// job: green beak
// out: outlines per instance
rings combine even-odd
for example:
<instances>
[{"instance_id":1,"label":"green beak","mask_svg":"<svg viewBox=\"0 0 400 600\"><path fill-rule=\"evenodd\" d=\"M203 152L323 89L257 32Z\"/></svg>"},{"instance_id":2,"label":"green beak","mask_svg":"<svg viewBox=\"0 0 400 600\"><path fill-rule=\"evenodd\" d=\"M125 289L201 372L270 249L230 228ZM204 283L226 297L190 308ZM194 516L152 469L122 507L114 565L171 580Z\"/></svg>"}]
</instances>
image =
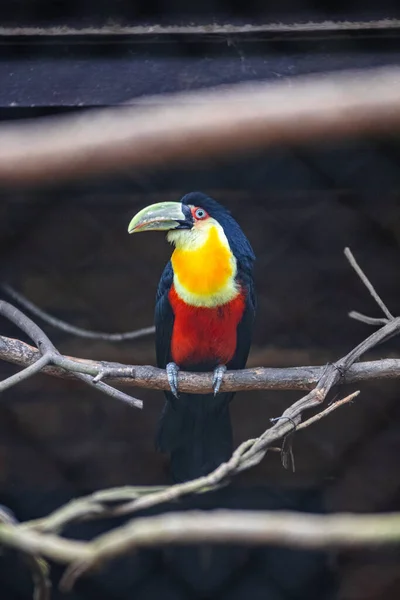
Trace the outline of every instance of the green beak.
<instances>
[{"instance_id":1,"label":"green beak","mask_svg":"<svg viewBox=\"0 0 400 600\"><path fill-rule=\"evenodd\" d=\"M153 204L143 209L135 215L128 225L128 234L139 232L152 230L157 231L169 230L178 228L185 219L181 202L161 202L159 203Z\"/></svg>"}]
</instances>

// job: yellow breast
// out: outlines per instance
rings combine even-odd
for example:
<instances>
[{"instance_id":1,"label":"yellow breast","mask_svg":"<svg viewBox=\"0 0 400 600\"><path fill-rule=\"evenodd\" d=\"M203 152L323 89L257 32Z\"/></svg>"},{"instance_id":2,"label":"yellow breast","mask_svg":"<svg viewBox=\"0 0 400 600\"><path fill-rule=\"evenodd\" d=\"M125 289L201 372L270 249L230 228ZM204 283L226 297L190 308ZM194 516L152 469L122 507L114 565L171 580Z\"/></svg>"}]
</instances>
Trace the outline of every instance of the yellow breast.
<instances>
[{"instance_id":1,"label":"yellow breast","mask_svg":"<svg viewBox=\"0 0 400 600\"><path fill-rule=\"evenodd\" d=\"M230 249L224 233L215 226L211 226L206 239L202 245L192 248L177 247L172 254L171 260L174 272L174 282L177 293L187 302L196 306L216 306L230 301L238 292L235 281L236 269L236 261Z\"/></svg>"}]
</instances>

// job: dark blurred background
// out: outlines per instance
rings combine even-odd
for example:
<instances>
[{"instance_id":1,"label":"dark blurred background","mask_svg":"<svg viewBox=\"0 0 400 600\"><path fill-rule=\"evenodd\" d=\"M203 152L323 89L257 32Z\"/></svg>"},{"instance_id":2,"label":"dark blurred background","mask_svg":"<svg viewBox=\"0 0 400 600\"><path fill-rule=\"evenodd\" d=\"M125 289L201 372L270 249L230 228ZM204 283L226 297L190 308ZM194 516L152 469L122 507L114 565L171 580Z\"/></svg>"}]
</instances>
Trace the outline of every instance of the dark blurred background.
<instances>
[{"instance_id":1,"label":"dark blurred background","mask_svg":"<svg viewBox=\"0 0 400 600\"><path fill-rule=\"evenodd\" d=\"M249 238L257 255L256 278L259 302L257 322L249 366L288 366L326 363L346 353L373 330L348 318L350 309L376 316L380 313L342 254L345 246L349 246L393 313L400 314L400 209L400 145L396 137L302 147L283 147L256 154L209 160L184 169L161 168L127 172L61 185L56 181L45 188L1 189L0 221L1 283L7 283L52 315L84 328L119 333L153 324L154 290L171 250L161 233L130 237L126 228L135 211L152 202L178 199L192 189L205 191L229 207ZM258 2L173 3L91 2L3 2L0 35L0 120L33 118L125 102L141 96L251 80L278 80L302 74L400 64L400 39L395 2L312 3L288 1L274 7ZM3 393L0 409L0 502L10 507L21 521L45 515L69 499L111 486L169 483L166 460L155 452L153 438L164 397L158 392L130 389L146 403L141 412L72 381L37 376ZM149 549L114 563L102 572L79 582L69 597L75 600L201 598L286 600L319 599L361 600L398 599L400 592L400 558L398 550L320 554L269 548L232 548ZM298 434L294 441L296 472L283 469L279 454L268 454L262 464L237 478L227 489L146 512L195 507L210 508L294 509L308 511L399 511L398 453L400 449L400 407L397 381L364 383L357 401ZM153 337L116 344L82 339L42 325L60 351L69 355L135 364L155 364ZM236 444L260 434L300 393L268 391L236 395L232 408ZM0 600L31 598L30 574L10 551L0 557ZM180 34L126 34L121 28L147 24L180 24ZM209 34L209 27L217 25L268 25L269 31ZM67 534L87 538L116 524L105 522L72 526ZM397 339L371 352L370 359L398 355ZM2 319L1 334L26 339L15 327ZM16 369L1 363L2 378ZM113 24L114 35L104 35L101 28ZM92 34L79 34L79 27L97 28ZM62 570L55 565L53 575L55 586ZM286 32L273 30L276 23L288 25ZM349 392L357 388L349 385L331 394ZM197 34L183 31L188 25L198 27ZM393 19L377 29L376 20ZM64 597L54 588L53 598Z\"/></svg>"}]
</instances>

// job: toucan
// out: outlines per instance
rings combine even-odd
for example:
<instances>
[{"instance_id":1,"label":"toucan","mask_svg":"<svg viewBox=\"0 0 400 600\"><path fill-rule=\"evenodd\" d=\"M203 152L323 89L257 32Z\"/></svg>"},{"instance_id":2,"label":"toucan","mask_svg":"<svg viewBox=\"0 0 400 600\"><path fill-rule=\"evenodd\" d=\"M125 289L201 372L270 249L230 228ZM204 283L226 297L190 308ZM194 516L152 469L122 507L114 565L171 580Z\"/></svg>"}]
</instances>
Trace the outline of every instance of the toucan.
<instances>
[{"instance_id":1,"label":"toucan","mask_svg":"<svg viewBox=\"0 0 400 600\"><path fill-rule=\"evenodd\" d=\"M170 391L165 392L166 400L156 437L156 446L159 451L169 455L172 479L176 482L186 481L208 474L231 457L233 444L229 405L235 393L219 391L226 369L241 369L245 367L250 348L256 304L253 276L254 253L247 238L228 210L212 198L200 192L187 193L179 202L162 202L150 205L138 212L129 223L128 232L167 231L167 239L175 248L161 276L156 294L155 317L157 366L167 370ZM203 394L178 393L178 373L179 369L195 372L213 372L213 393Z\"/></svg>"}]
</instances>

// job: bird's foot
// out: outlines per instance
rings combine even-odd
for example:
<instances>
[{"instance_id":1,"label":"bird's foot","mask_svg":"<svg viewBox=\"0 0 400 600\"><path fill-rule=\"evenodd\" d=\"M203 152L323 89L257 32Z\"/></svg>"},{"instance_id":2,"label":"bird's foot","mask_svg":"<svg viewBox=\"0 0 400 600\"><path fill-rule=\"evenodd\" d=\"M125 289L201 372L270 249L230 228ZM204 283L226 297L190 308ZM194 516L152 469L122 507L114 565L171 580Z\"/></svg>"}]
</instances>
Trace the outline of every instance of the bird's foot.
<instances>
[{"instance_id":1,"label":"bird's foot","mask_svg":"<svg viewBox=\"0 0 400 600\"><path fill-rule=\"evenodd\" d=\"M216 396L220 389L223 379L223 377L227 369L228 368L224 365L220 365L214 369L213 382L214 397L215 396Z\"/></svg>"},{"instance_id":2,"label":"bird's foot","mask_svg":"<svg viewBox=\"0 0 400 600\"><path fill-rule=\"evenodd\" d=\"M176 363L172 362L171 362L167 364L166 368L167 376L171 391L177 399L179 397L178 390L178 378L179 368Z\"/></svg>"}]
</instances>

